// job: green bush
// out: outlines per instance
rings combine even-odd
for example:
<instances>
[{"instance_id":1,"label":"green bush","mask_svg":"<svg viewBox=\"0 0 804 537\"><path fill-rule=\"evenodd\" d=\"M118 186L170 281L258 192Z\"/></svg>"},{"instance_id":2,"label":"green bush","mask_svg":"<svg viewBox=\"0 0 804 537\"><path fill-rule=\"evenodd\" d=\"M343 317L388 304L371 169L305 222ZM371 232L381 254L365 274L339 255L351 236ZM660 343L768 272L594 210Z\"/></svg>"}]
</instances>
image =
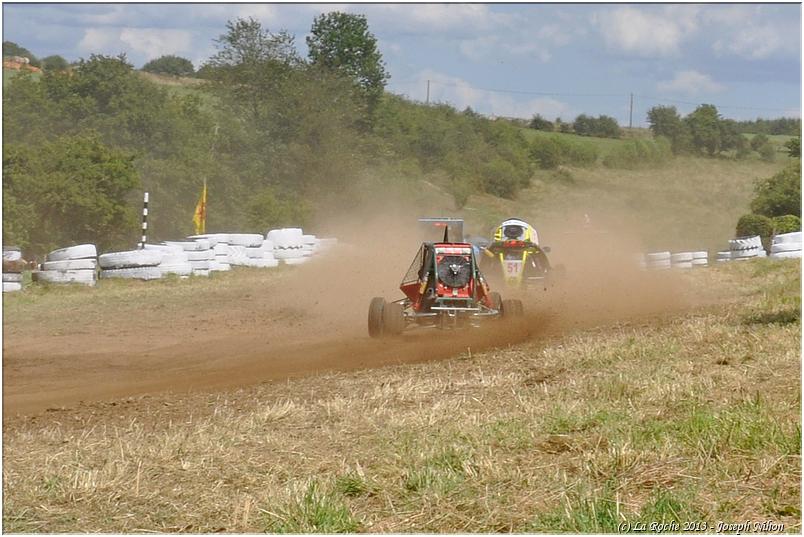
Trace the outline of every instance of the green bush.
<instances>
[{"instance_id":1,"label":"green bush","mask_svg":"<svg viewBox=\"0 0 804 537\"><path fill-rule=\"evenodd\" d=\"M267 187L253 196L246 207L247 221L251 229L265 230L273 228L293 226L297 227L301 226L306 222L310 208L301 200L286 196L278 195L273 188Z\"/></svg>"},{"instance_id":2,"label":"green bush","mask_svg":"<svg viewBox=\"0 0 804 537\"><path fill-rule=\"evenodd\" d=\"M632 140L623 143L615 147L603 160L603 165L609 168L626 169L634 169L648 167L653 167L662 164L668 160L672 155L671 145L667 139L663 137L659 137L655 141L645 140Z\"/></svg>"},{"instance_id":3,"label":"green bush","mask_svg":"<svg viewBox=\"0 0 804 537\"><path fill-rule=\"evenodd\" d=\"M792 215L801 216L801 159L794 159L786 168L770 178L759 181L756 186L756 197L751 203L751 209L754 213L772 217L786 215Z\"/></svg>"},{"instance_id":4,"label":"green bush","mask_svg":"<svg viewBox=\"0 0 804 537\"><path fill-rule=\"evenodd\" d=\"M531 145L530 153L532 158L537 161L538 165L541 169L556 169L562 162L563 151L561 146L556 137L536 138Z\"/></svg>"},{"instance_id":5,"label":"green bush","mask_svg":"<svg viewBox=\"0 0 804 537\"><path fill-rule=\"evenodd\" d=\"M563 139L558 139L561 146L563 156L562 163L582 167L588 167L594 165L597 161L599 154L597 147L591 143L577 141L573 142Z\"/></svg>"},{"instance_id":6,"label":"green bush","mask_svg":"<svg viewBox=\"0 0 804 537\"><path fill-rule=\"evenodd\" d=\"M530 154L531 158L537 161L540 169L555 169L561 165L569 165L587 167L595 164L599 155L597 147L592 143L573 141L555 136L537 138L531 143Z\"/></svg>"},{"instance_id":7,"label":"green bush","mask_svg":"<svg viewBox=\"0 0 804 537\"><path fill-rule=\"evenodd\" d=\"M482 170L483 186L485 191L494 195L505 198L512 199L515 195L518 189L518 180L515 168L511 163L500 158L496 158L485 165Z\"/></svg>"},{"instance_id":8,"label":"green bush","mask_svg":"<svg viewBox=\"0 0 804 537\"><path fill-rule=\"evenodd\" d=\"M801 231L801 220L798 216L792 215L784 215L775 217L772 219L774 234L781 234Z\"/></svg>"},{"instance_id":9,"label":"green bush","mask_svg":"<svg viewBox=\"0 0 804 537\"><path fill-rule=\"evenodd\" d=\"M770 143L769 138L762 133L754 135L750 142L751 149L755 151L759 152L760 148L765 145Z\"/></svg>"},{"instance_id":10,"label":"green bush","mask_svg":"<svg viewBox=\"0 0 804 537\"><path fill-rule=\"evenodd\" d=\"M774 228L773 221L769 218L762 215L752 214L746 214L739 218L736 228L736 236L739 237L760 235L763 243L766 247L769 240L773 234Z\"/></svg>"},{"instance_id":11,"label":"green bush","mask_svg":"<svg viewBox=\"0 0 804 537\"><path fill-rule=\"evenodd\" d=\"M758 148L758 152L762 160L768 162L773 162L775 159L775 148L770 144L772 143L768 142Z\"/></svg>"}]
</instances>

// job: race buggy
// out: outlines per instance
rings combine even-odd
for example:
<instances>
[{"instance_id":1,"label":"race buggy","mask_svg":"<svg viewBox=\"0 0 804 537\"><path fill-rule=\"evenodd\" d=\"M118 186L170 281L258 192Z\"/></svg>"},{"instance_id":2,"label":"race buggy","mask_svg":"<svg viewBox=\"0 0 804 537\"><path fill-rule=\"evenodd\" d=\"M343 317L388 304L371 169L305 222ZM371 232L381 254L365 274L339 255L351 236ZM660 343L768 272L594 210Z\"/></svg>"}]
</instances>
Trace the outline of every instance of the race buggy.
<instances>
[{"instance_id":1,"label":"race buggy","mask_svg":"<svg viewBox=\"0 0 804 537\"><path fill-rule=\"evenodd\" d=\"M406 297L389 303L382 297L374 297L369 305L368 320L369 335L374 338L390 335L397 335L410 326L429 326L443 329L478 325L482 320L503 317L517 317L523 314L522 301L513 299L502 300L500 294L490 290L477 264L473 248L469 243L449 241L449 229L446 228L442 242L423 242L399 287Z\"/></svg>"},{"instance_id":2,"label":"race buggy","mask_svg":"<svg viewBox=\"0 0 804 537\"><path fill-rule=\"evenodd\" d=\"M540 247L538 243L538 236L534 228L527 223L520 219L513 218L505 221L495 230L494 240L482 246L482 250L486 257L491 259L485 261L486 271L493 276L499 276L502 282L509 288L517 288L539 286L546 287L553 282L554 273L563 271L563 267L552 267L546 255L550 251L549 247Z\"/></svg>"}]
</instances>

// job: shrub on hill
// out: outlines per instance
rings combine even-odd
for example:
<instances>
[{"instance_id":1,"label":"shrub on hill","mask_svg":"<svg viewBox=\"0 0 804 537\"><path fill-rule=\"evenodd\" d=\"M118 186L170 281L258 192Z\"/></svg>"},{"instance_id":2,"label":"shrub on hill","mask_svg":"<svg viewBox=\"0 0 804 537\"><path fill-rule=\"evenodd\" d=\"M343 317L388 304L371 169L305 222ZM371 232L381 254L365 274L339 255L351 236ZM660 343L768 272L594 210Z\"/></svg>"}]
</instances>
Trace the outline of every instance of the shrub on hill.
<instances>
[{"instance_id":1,"label":"shrub on hill","mask_svg":"<svg viewBox=\"0 0 804 537\"><path fill-rule=\"evenodd\" d=\"M531 120L528 125L531 129L543 131L554 131L554 123L544 118L540 114L536 114Z\"/></svg>"},{"instance_id":2,"label":"shrub on hill","mask_svg":"<svg viewBox=\"0 0 804 537\"><path fill-rule=\"evenodd\" d=\"M95 135L62 136L35 148L16 143L5 146L3 165L3 198L5 211L3 241L17 244L38 255L64 245L87 242L107 248L127 238L131 240L136 233L136 210L127 203L127 195L139 185L139 179L133 165L133 156L108 147Z\"/></svg>"},{"instance_id":3,"label":"shrub on hill","mask_svg":"<svg viewBox=\"0 0 804 537\"><path fill-rule=\"evenodd\" d=\"M772 220L774 230L774 234L781 234L801 231L801 220L798 216L792 215L775 216Z\"/></svg>"},{"instance_id":4,"label":"shrub on hill","mask_svg":"<svg viewBox=\"0 0 804 537\"><path fill-rule=\"evenodd\" d=\"M789 215L801 216L801 159L794 159L783 170L769 178L758 181L755 188L756 196L751 203L751 208L754 213L770 217Z\"/></svg>"},{"instance_id":5,"label":"shrub on hill","mask_svg":"<svg viewBox=\"0 0 804 537\"><path fill-rule=\"evenodd\" d=\"M734 236L739 237L754 236L759 235L766 250L769 246L770 239L774 232L774 227L771 219L762 215L752 214L746 214L739 218Z\"/></svg>"},{"instance_id":6,"label":"shrub on hill","mask_svg":"<svg viewBox=\"0 0 804 537\"><path fill-rule=\"evenodd\" d=\"M665 137L660 136L653 140L646 140L638 139L626 141L613 148L603 159L603 165L609 168L624 169L634 169L658 166L668 161L672 156L671 144Z\"/></svg>"},{"instance_id":7,"label":"shrub on hill","mask_svg":"<svg viewBox=\"0 0 804 537\"><path fill-rule=\"evenodd\" d=\"M582 141L573 141L563 137L555 136L536 137L530 144L530 156L541 169L555 169L562 165L566 165L582 167L588 167L595 164L599 156L599 151L593 143Z\"/></svg>"},{"instance_id":8,"label":"shrub on hill","mask_svg":"<svg viewBox=\"0 0 804 537\"><path fill-rule=\"evenodd\" d=\"M191 77L195 74L195 70L191 61L185 58L173 55L164 55L146 63L141 70L151 73L184 77Z\"/></svg>"}]
</instances>

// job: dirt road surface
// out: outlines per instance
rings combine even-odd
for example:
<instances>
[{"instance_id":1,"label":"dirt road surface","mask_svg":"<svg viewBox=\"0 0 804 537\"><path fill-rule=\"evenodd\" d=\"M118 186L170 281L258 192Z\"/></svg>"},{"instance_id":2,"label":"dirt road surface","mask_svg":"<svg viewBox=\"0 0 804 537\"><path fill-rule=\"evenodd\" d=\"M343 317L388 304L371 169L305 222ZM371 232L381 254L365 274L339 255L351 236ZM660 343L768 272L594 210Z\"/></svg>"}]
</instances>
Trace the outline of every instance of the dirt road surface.
<instances>
[{"instance_id":1,"label":"dirt road surface","mask_svg":"<svg viewBox=\"0 0 804 537\"><path fill-rule=\"evenodd\" d=\"M379 263L373 250L346 248L307 265L274 272L256 269L216 275L207 282L115 282L116 288L85 289L57 298L43 296L40 303L7 309L4 318L3 402L5 419L90 402L150 393L225 389L332 370L343 370L431 360L517 343L530 338L543 337L580 327L627 319L644 318L687 308L694 302L681 292L677 275L641 273L620 255L604 258L594 252L594 261L568 258L568 278L556 289L524 294L527 316L519 323L491 322L484 328L455 332L421 329L390 340L372 340L367 336L366 311L371 296L399 297L395 285L414 252L386 252Z\"/></svg>"}]
</instances>

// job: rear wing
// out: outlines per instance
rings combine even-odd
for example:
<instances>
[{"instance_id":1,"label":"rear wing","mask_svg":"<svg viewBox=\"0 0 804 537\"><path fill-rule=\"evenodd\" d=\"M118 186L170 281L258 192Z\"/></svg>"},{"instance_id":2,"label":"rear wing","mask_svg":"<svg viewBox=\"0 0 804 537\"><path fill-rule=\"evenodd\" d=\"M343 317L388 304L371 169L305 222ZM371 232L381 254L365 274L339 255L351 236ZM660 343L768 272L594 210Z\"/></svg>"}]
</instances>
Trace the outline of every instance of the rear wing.
<instances>
[{"instance_id":1,"label":"rear wing","mask_svg":"<svg viewBox=\"0 0 804 537\"><path fill-rule=\"evenodd\" d=\"M463 230L463 219L448 217L427 217L418 219L419 225L424 235L423 240L431 242L439 242L446 241L460 243L464 243Z\"/></svg>"}]
</instances>

